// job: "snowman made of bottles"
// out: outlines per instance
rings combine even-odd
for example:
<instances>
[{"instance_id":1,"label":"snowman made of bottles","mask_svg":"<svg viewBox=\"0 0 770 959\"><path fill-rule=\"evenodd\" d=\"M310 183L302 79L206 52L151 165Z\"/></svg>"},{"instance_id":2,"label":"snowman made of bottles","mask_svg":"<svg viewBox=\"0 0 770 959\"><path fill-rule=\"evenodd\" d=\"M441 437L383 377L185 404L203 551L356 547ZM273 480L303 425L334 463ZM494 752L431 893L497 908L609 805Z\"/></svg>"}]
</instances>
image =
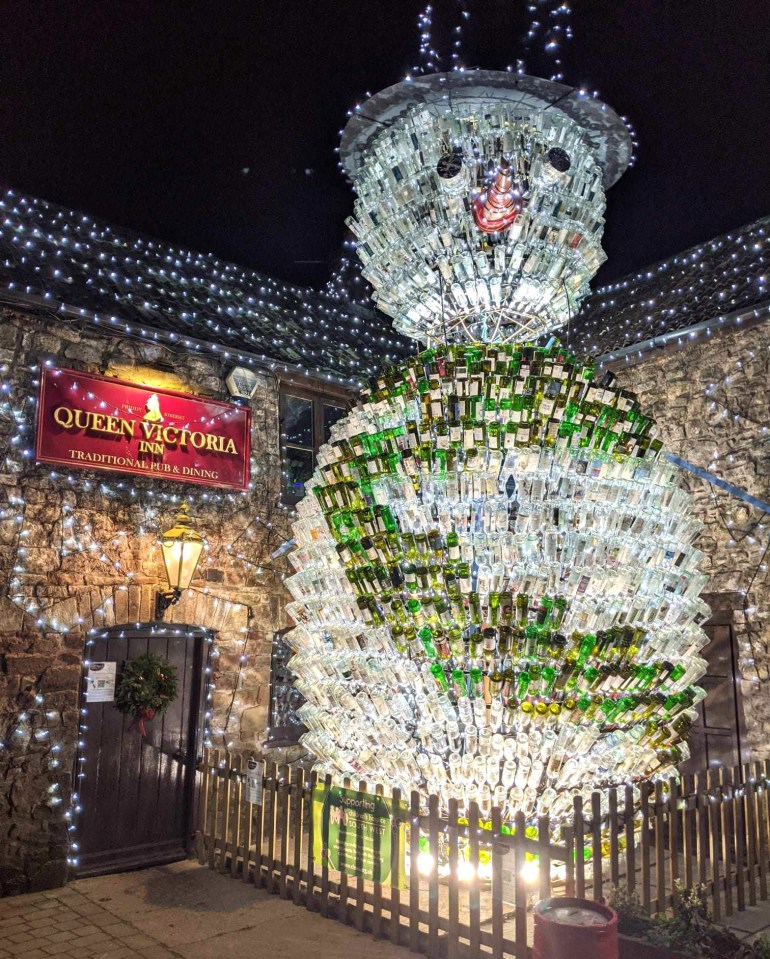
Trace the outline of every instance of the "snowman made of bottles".
<instances>
[{"instance_id":1,"label":"snowman made of bottles","mask_svg":"<svg viewBox=\"0 0 770 959\"><path fill-rule=\"evenodd\" d=\"M567 87L535 78L479 72L424 76L381 92L363 105L344 131L341 157L358 193L351 225L378 308L391 316L397 329L423 343L412 358L385 369L332 431L297 511L289 612L298 625L288 634L307 745L320 773L428 794L478 805L483 817L496 805L508 821L516 811L565 816L577 793L668 774L689 755L684 739L704 692L695 684L705 671L701 557L693 544L702 526L691 514L691 501L635 397L547 335L569 322L600 263L605 189L621 175L632 155L626 127L610 108Z\"/></svg>"}]
</instances>

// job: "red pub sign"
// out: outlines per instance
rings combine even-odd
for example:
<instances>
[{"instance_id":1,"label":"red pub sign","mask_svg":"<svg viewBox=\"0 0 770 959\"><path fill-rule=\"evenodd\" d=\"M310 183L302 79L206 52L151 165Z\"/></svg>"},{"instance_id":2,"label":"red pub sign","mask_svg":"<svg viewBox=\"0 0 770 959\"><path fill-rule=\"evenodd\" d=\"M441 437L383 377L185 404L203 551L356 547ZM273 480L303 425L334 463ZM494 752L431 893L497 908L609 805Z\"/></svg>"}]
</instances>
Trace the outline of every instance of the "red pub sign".
<instances>
[{"instance_id":1,"label":"red pub sign","mask_svg":"<svg viewBox=\"0 0 770 959\"><path fill-rule=\"evenodd\" d=\"M36 448L36 461L71 467L113 471L206 485L239 489L248 489L250 454L250 410L236 405L65 369L44 368L40 391Z\"/></svg>"}]
</instances>

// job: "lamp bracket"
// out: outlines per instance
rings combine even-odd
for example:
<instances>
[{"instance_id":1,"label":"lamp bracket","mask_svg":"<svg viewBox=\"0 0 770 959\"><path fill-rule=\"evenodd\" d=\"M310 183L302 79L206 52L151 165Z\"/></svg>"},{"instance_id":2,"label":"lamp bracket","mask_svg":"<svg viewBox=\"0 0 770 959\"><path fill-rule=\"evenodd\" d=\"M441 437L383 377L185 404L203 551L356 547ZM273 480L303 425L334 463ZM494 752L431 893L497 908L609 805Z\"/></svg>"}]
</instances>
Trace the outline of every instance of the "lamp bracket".
<instances>
[{"instance_id":1,"label":"lamp bracket","mask_svg":"<svg viewBox=\"0 0 770 959\"><path fill-rule=\"evenodd\" d=\"M156 595L156 606L155 615L156 621L162 620L165 612L169 607L178 603L183 593L179 588L166 591L159 591Z\"/></svg>"}]
</instances>

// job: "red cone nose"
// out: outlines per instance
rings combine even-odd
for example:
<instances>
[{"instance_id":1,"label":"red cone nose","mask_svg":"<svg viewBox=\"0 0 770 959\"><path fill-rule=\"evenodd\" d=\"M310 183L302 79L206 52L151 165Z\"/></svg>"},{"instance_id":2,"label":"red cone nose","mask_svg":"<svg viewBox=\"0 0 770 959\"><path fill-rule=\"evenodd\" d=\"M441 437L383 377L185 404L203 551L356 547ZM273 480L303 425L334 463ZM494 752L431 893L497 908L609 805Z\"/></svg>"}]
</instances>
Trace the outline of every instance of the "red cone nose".
<instances>
[{"instance_id":1,"label":"red cone nose","mask_svg":"<svg viewBox=\"0 0 770 959\"><path fill-rule=\"evenodd\" d=\"M479 229L486 233L494 233L501 232L511 226L520 212L512 194L513 178L509 164L504 160L498 168L494 180L486 197L480 196L476 197L473 202L474 219Z\"/></svg>"}]
</instances>

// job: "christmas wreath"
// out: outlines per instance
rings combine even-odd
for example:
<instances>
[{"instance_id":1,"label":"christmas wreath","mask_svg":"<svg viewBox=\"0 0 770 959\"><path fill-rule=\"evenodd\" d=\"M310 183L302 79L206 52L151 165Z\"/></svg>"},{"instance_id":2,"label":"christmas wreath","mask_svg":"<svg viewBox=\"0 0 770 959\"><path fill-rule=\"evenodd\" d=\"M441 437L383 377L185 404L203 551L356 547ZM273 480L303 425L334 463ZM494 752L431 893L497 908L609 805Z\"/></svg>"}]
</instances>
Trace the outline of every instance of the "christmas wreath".
<instances>
[{"instance_id":1,"label":"christmas wreath","mask_svg":"<svg viewBox=\"0 0 770 959\"><path fill-rule=\"evenodd\" d=\"M120 679L116 690L115 705L120 712L133 716L134 721L129 728L137 727L142 737L146 735L144 722L152 720L156 714L164 714L177 695L177 682L176 669L166 659L148 653L123 663Z\"/></svg>"}]
</instances>

